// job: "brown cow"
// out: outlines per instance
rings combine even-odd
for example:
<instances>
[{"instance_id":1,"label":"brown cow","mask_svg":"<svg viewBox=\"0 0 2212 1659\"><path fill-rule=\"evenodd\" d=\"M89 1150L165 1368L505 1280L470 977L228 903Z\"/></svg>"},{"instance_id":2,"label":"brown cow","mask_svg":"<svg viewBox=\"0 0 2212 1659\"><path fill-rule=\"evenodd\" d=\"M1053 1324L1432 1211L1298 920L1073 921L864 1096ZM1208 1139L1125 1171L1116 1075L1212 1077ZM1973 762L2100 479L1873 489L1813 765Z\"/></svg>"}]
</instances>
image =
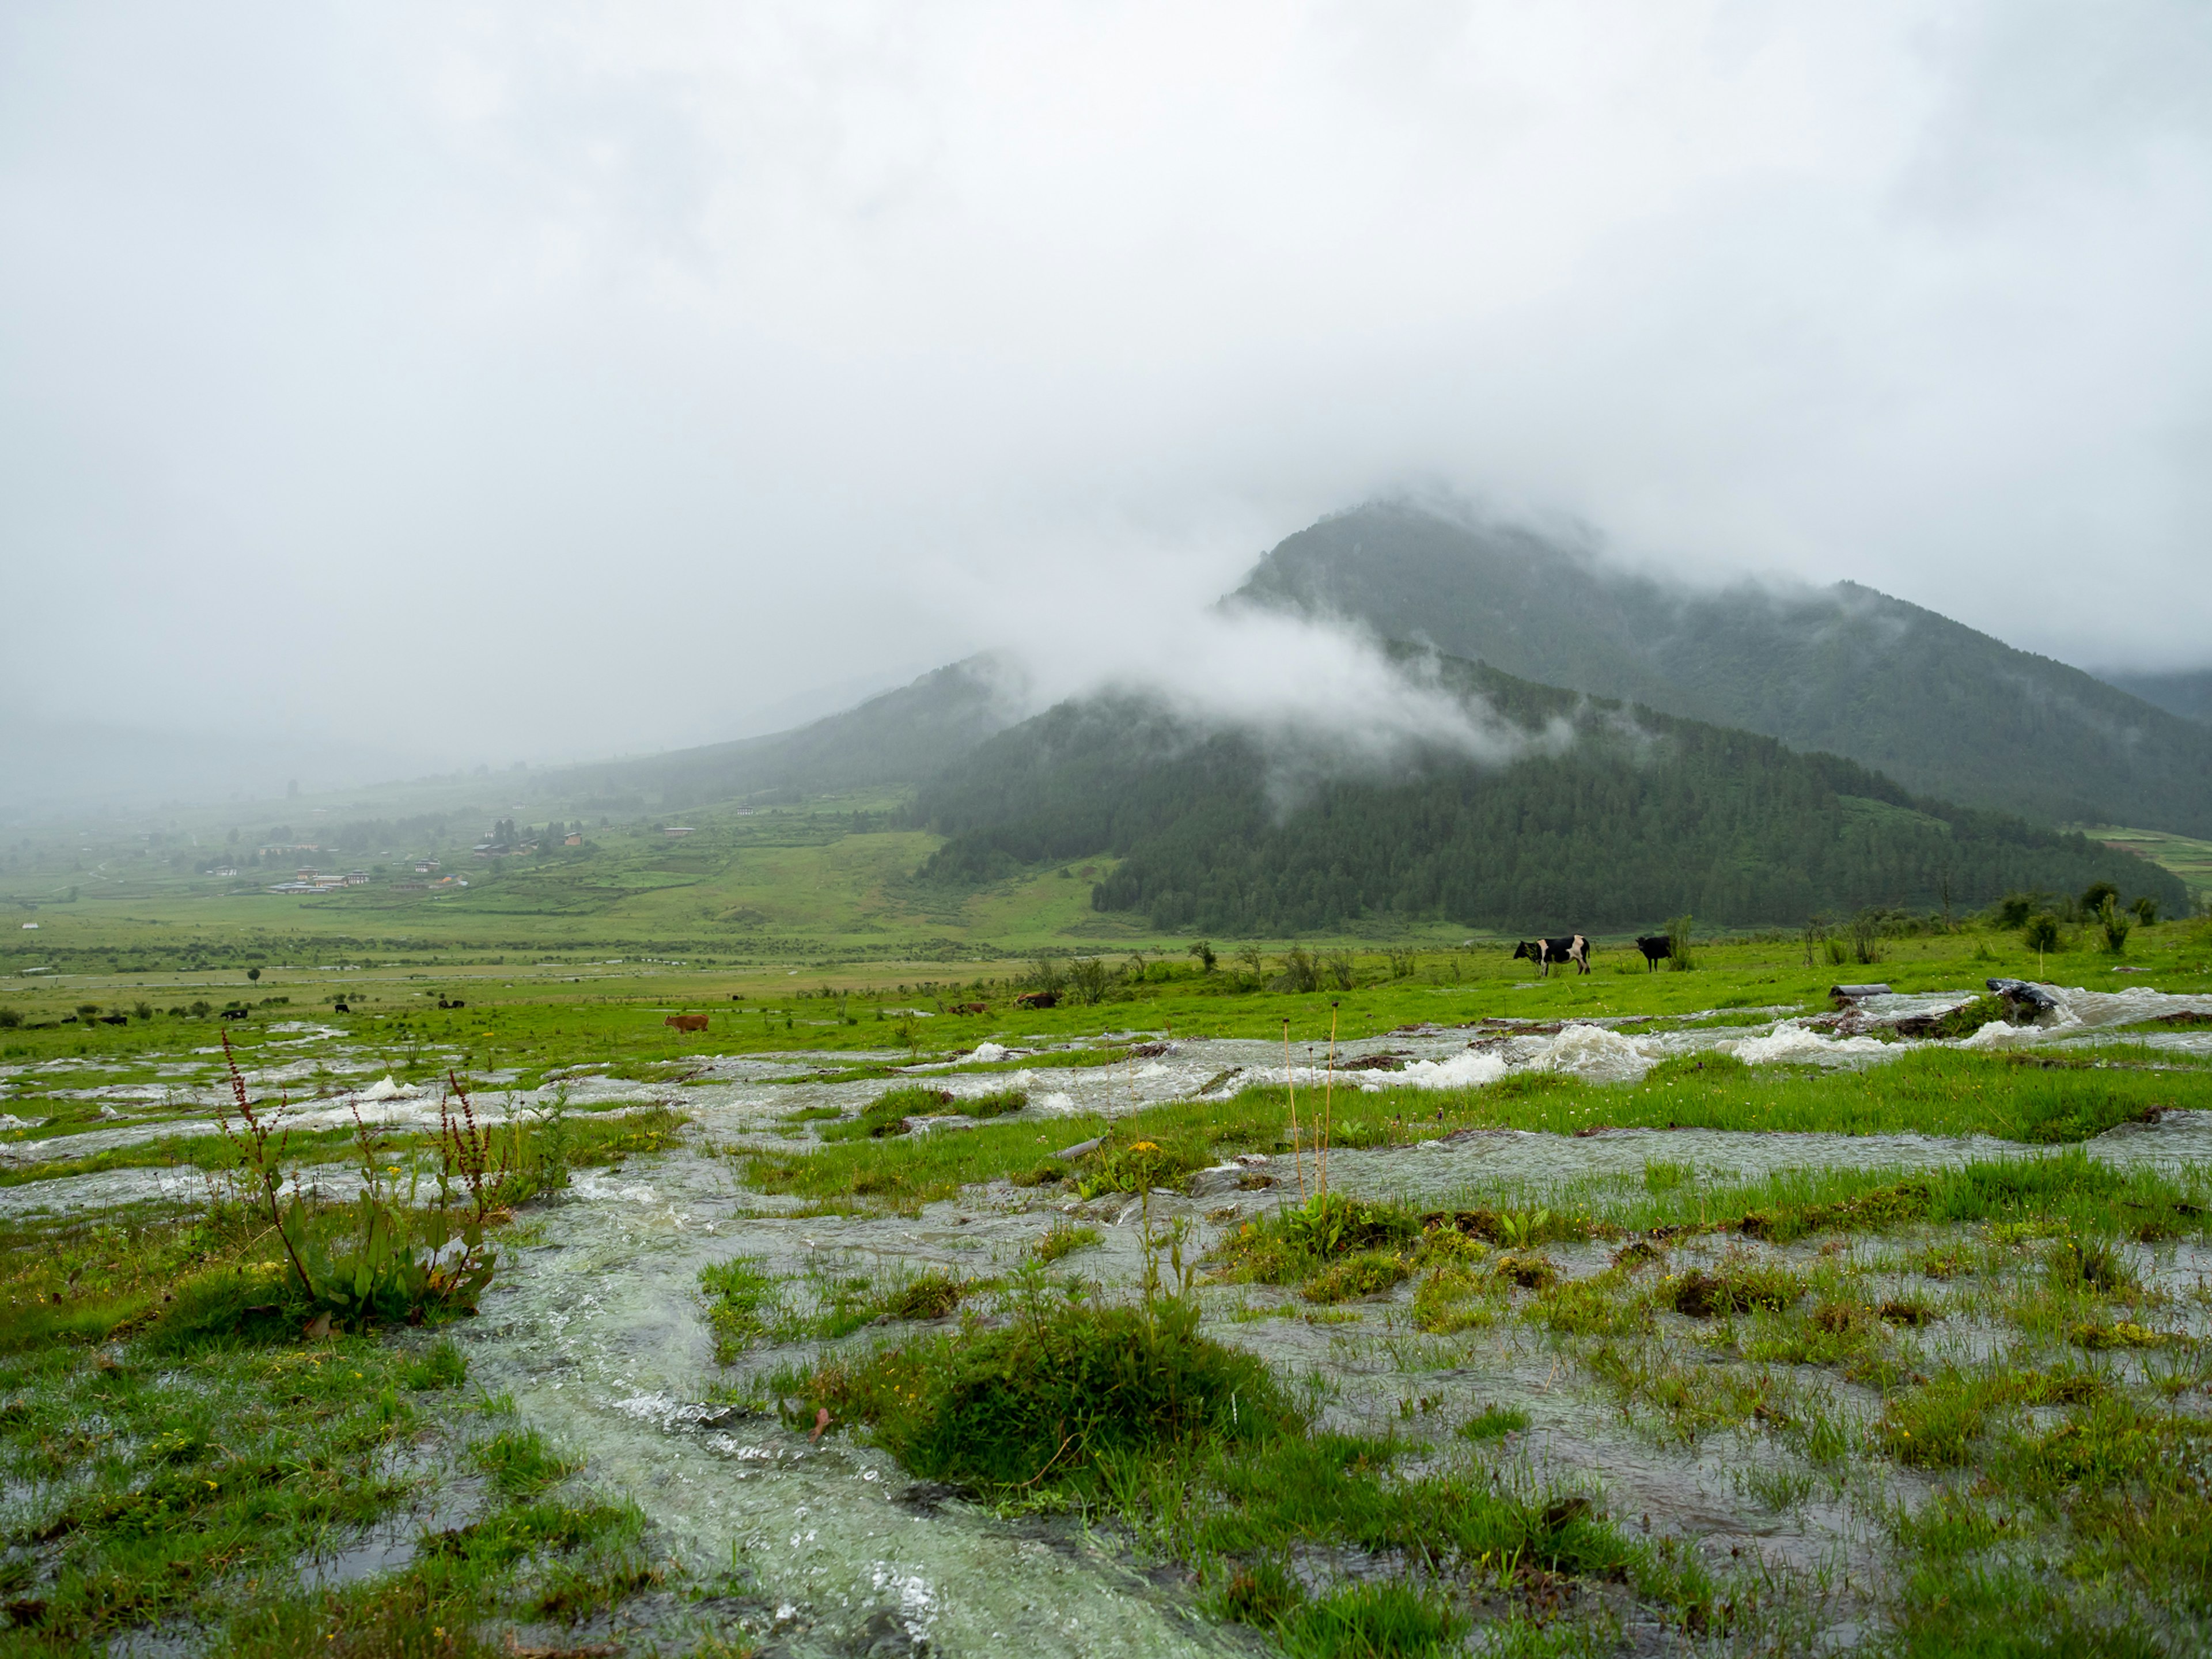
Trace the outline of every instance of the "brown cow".
<instances>
[{"instance_id":1,"label":"brown cow","mask_svg":"<svg viewBox=\"0 0 2212 1659\"><path fill-rule=\"evenodd\" d=\"M672 1015L664 1019L665 1025L674 1028L681 1031L705 1031L708 1026L708 1016L702 1014Z\"/></svg>"},{"instance_id":2,"label":"brown cow","mask_svg":"<svg viewBox=\"0 0 2212 1659\"><path fill-rule=\"evenodd\" d=\"M1024 1009L1047 1009L1054 1007L1059 999L1057 993L1049 991L1032 991L1020 994L1016 999L1017 1006Z\"/></svg>"}]
</instances>

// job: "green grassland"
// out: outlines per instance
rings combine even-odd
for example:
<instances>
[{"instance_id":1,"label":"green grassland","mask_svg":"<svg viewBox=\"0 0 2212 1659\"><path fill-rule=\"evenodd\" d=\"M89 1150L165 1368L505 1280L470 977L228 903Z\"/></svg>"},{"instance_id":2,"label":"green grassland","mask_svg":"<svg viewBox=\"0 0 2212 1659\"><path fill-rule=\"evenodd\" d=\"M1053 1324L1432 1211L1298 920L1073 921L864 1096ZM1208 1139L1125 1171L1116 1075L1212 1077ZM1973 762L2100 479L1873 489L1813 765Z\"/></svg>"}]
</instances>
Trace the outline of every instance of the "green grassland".
<instances>
[{"instance_id":1,"label":"green grassland","mask_svg":"<svg viewBox=\"0 0 2212 1659\"><path fill-rule=\"evenodd\" d=\"M1341 952L1347 988L1276 990L1291 945L1257 946L1261 971L1228 956L1209 974L1180 941L1133 941L1115 953L1103 1001L1033 1011L1011 1006L1030 972L1023 960L764 964L471 963L441 967L270 965L253 981L237 968L23 975L0 977L0 1006L20 1022L0 1030L0 1061L81 1060L98 1066L108 1081L155 1080L161 1058L210 1048L228 1030L247 1063L293 1052L272 1026L310 1020L340 1031L403 1082L459 1069L518 1073L525 1087L553 1068L585 1065L638 1078L686 1055L902 1050L902 1058L948 1058L989 1037L1068 1041L1115 1029L1198 1036L1279 1037L1286 1019L1297 1042L1367 1036L1412 1024L1488 1018L1759 1017L1753 1010L1825 1010L1832 983L1880 979L1903 992L1978 988L1988 976L2041 977L2097 988L2212 989L2212 932L2201 921L2137 927L2118 957L2074 937L2069 948L2039 956L2015 934L1975 927L1878 940L1875 963L1836 963L1796 936L1701 941L1694 970L1653 973L1620 941L1600 942L1592 973L1536 977L1502 940ZM246 1003L252 1018L231 1023L169 1010ZM708 1013L706 1032L677 1032L664 1023L673 1012ZM121 1025L83 1022L74 1012L86 1004L126 1016Z\"/></svg>"}]
</instances>

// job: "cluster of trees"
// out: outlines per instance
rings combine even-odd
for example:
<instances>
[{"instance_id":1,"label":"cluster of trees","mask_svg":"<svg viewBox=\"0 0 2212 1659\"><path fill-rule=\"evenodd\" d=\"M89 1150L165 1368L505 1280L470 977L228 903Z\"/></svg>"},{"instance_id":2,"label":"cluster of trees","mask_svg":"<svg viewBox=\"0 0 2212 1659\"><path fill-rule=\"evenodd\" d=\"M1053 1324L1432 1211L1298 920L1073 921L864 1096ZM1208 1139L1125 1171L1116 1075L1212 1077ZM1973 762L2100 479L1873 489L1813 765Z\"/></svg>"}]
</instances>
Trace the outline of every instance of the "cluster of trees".
<instances>
[{"instance_id":1,"label":"cluster of trees","mask_svg":"<svg viewBox=\"0 0 2212 1659\"><path fill-rule=\"evenodd\" d=\"M1454 665L1455 682L1529 731L1565 723L1572 741L1496 768L1438 748L1384 766L1244 732L1202 729L1154 705L1124 697L1066 704L994 738L924 787L917 811L949 840L922 869L924 878L972 882L1103 851L1121 861L1092 891L1097 909L1141 912L1161 930L1261 935L1336 930L1357 921L1441 916L1468 925L1550 931L1641 927L1683 912L1733 927L1893 906L1979 908L2010 891L2108 882L2172 908L2185 902L2179 878L2142 860L2006 816L1915 798L1886 778L1831 755L1799 755L1771 738L1551 690L1473 665Z\"/></svg>"}]
</instances>

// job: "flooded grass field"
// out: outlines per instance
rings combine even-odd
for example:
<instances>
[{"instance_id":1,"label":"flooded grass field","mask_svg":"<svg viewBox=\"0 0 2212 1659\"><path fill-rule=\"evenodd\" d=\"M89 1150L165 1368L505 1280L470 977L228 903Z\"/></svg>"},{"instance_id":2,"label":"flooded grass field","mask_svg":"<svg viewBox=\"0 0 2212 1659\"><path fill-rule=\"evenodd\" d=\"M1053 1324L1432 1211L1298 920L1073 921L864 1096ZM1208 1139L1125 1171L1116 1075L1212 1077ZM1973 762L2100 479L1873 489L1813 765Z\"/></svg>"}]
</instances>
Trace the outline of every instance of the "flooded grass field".
<instances>
[{"instance_id":1,"label":"flooded grass field","mask_svg":"<svg viewBox=\"0 0 2212 1659\"><path fill-rule=\"evenodd\" d=\"M703 1034L660 1025L703 998L604 1000L519 978L478 986L372 983L341 1014L274 1004L230 1024L238 1083L269 1138L245 1137L221 1030L189 1015L61 1024L85 993L56 987L6 1036L0 1345L0 1643L21 1652L184 1654L2196 1653L2211 1630L2212 1006L2202 932L2169 924L2130 975L2085 952L2031 971L1972 937L1882 968L1892 991L1834 1004L1832 973L1747 945L1697 972L1531 982L1496 970L1405 975L1331 997L1165 983L1157 994L1036 1012L963 985L723 1003Z\"/></svg>"}]
</instances>

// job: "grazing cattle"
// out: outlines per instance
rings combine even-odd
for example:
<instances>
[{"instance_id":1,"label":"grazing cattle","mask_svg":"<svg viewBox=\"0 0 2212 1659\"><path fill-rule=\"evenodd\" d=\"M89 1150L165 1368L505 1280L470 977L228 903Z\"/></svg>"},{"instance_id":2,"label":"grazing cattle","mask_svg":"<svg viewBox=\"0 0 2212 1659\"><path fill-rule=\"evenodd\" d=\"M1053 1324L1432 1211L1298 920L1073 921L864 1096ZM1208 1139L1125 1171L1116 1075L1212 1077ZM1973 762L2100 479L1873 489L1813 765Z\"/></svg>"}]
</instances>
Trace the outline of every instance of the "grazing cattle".
<instances>
[{"instance_id":1,"label":"grazing cattle","mask_svg":"<svg viewBox=\"0 0 2212 1659\"><path fill-rule=\"evenodd\" d=\"M243 1008L228 1008L222 1011L218 1017L224 1019L240 1020L249 1018L249 1010Z\"/></svg>"},{"instance_id":2,"label":"grazing cattle","mask_svg":"<svg viewBox=\"0 0 2212 1659\"><path fill-rule=\"evenodd\" d=\"M1667 935L1638 936L1634 942L1646 960L1648 970L1655 970L1658 961L1673 958L1674 947L1671 937Z\"/></svg>"},{"instance_id":3,"label":"grazing cattle","mask_svg":"<svg viewBox=\"0 0 2212 1659\"><path fill-rule=\"evenodd\" d=\"M681 1031L705 1031L708 1027L708 1017L703 1014L671 1015L665 1019L664 1024Z\"/></svg>"},{"instance_id":4,"label":"grazing cattle","mask_svg":"<svg viewBox=\"0 0 2212 1659\"><path fill-rule=\"evenodd\" d=\"M350 1014L349 1005L343 1001L333 1004L333 1012Z\"/></svg>"},{"instance_id":5,"label":"grazing cattle","mask_svg":"<svg viewBox=\"0 0 2212 1659\"><path fill-rule=\"evenodd\" d=\"M108 1014L99 1017L100 1023L111 1025L124 1025L129 1024L129 1016L122 1014Z\"/></svg>"},{"instance_id":6,"label":"grazing cattle","mask_svg":"<svg viewBox=\"0 0 2212 1659\"><path fill-rule=\"evenodd\" d=\"M437 1004L438 1008L447 1010L458 1010L465 1007L465 1003L459 999L448 1000L441 996Z\"/></svg>"},{"instance_id":7,"label":"grazing cattle","mask_svg":"<svg viewBox=\"0 0 2212 1659\"><path fill-rule=\"evenodd\" d=\"M954 1005L950 1012L957 1015L983 1015L988 1012L988 1005L981 1002Z\"/></svg>"},{"instance_id":8,"label":"grazing cattle","mask_svg":"<svg viewBox=\"0 0 2212 1659\"><path fill-rule=\"evenodd\" d=\"M1574 935L1516 943L1512 959L1528 959L1538 963L1542 975L1548 978L1549 968L1555 963L1573 963L1583 973L1591 972L1588 960L1588 941L1585 936Z\"/></svg>"},{"instance_id":9,"label":"grazing cattle","mask_svg":"<svg viewBox=\"0 0 2212 1659\"><path fill-rule=\"evenodd\" d=\"M1016 999L1016 1006L1026 1009L1048 1009L1055 1006L1059 1000L1058 993L1047 991L1033 991L1020 994Z\"/></svg>"}]
</instances>

